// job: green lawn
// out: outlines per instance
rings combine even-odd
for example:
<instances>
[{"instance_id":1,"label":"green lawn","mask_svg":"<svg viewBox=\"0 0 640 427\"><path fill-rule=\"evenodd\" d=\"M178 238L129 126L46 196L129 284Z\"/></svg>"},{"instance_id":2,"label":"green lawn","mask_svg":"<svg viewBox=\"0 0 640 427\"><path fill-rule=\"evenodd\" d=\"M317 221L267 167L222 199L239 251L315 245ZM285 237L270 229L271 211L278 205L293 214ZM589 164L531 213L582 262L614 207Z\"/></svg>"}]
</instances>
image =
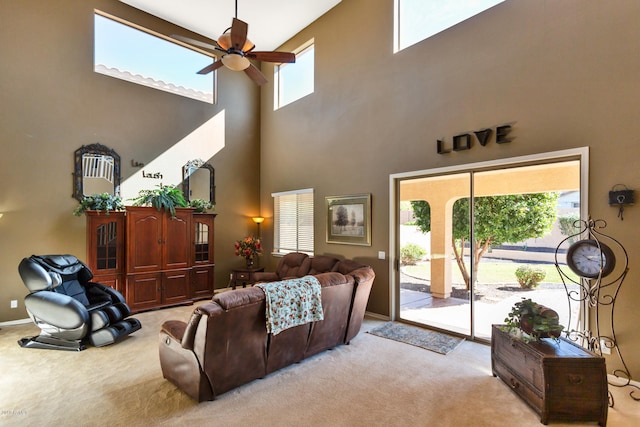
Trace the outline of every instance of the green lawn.
<instances>
[{"instance_id":1,"label":"green lawn","mask_svg":"<svg viewBox=\"0 0 640 427\"><path fill-rule=\"evenodd\" d=\"M494 284L517 283L515 275L515 270L525 263L507 262L493 262L484 260L480 262L478 270L478 282L485 284ZM420 278L430 279L430 262L425 262L417 265L409 266L403 266L403 271L409 275ZM553 264L529 264L535 267L542 268L546 274L545 278L541 283L557 283L561 285L562 281L555 265ZM452 279L454 283L463 283L462 275L456 263L452 261ZM569 270L563 269L563 272L567 272L574 280L578 280Z\"/></svg>"}]
</instances>

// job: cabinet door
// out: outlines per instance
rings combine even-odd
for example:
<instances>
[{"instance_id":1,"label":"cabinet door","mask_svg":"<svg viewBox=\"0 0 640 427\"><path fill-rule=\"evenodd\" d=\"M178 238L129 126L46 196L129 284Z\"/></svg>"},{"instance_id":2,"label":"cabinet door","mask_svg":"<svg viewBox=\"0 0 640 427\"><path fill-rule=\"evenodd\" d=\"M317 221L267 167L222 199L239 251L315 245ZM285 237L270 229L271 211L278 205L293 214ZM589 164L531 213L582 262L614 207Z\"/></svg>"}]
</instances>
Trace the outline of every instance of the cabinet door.
<instances>
[{"instance_id":1,"label":"cabinet door","mask_svg":"<svg viewBox=\"0 0 640 427\"><path fill-rule=\"evenodd\" d=\"M127 276L126 297L127 303L132 311L154 308L162 303L162 275L159 273L145 273L141 274L131 275Z\"/></svg>"},{"instance_id":2,"label":"cabinet door","mask_svg":"<svg viewBox=\"0 0 640 427\"><path fill-rule=\"evenodd\" d=\"M94 275L92 282L99 283L110 287L114 289L120 293L124 296L126 292L124 288L123 275Z\"/></svg>"},{"instance_id":3,"label":"cabinet door","mask_svg":"<svg viewBox=\"0 0 640 427\"><path fill-rule=\"evenodd\" d=\"M207 267L195 267L192 271L192 298L199 299L209 298L213 296L214 274L214 266L209 266Z\"/></svg>"},{"instance_id":4,"label":"cabinet door","mask_svg":"<svg viewBox=\"0 0 640 427\"><path fill-rule=\"evenodd\" d=\"M193 214L193 228L194 234L192 238L193 246L193 265L214 264L214 222L215 214Z\"/></svg>"},{"instance_id":5,"label":"cabinet door","mask_svg":"<svg viewBox=\"0 0 640 427\"><path fill-rule=\"evenodd\" d=\"M176 209L176 214L175 218L171 218L168 214L164 217L162 242L163 260L162 269L171 269L186 268L190 266L191 262L191 240L192 232L191 228L192 224L192 209Z\"/></svg>"},{"instance_id":6,"label":"cabinet door","mask_svg":"<svg viewBox=\"0 0 640 427\"><path fill-rule=\"evenodd\" d=\"M184 269L180 270L169 271L162 274L162 304L169 304L180 303L189 300L189 286L191 269Z\"/></svg>"},{"instance_id":7,"label":"cabinet door","mask_svg":"<svg viewBox=\"0 0 640 427\"><path fill-rule=\"evenodd\" d=\"M124 248L125 232L124 228L125 220L124 212L110 212L108 215L102 212L92 211L87 211L86 217L87 254L86 263L95 276L120 274L124 272Z\"/></svg>"},{"instance_id":8,"label":"cabinet door","mask_svg":"<svg viewBox=\"0 0 640 427\"><path fill-rule=\"evenodd\" d=\"M131 208L127 207L127 273L136 273L156 271L162 269L163 227L163 213L154 208Z\"/></svg>"}]
</instances>

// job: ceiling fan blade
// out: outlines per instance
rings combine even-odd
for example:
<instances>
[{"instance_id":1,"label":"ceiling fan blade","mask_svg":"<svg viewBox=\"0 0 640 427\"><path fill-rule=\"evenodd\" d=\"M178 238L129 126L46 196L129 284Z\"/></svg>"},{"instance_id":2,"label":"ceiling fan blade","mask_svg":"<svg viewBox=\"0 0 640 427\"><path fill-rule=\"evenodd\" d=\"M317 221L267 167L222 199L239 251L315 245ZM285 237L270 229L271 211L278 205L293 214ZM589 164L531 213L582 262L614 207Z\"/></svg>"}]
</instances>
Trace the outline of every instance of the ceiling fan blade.
<instances>
[{"instance_id":1,"label":"ceiling fan blade","mask_svg":"<svg viewBox=\"0 0 640 427\"><path fill-rule=\"evenodd\" d=\"M259 86L263 85L263 84L267 83L267 79L266 78L259 69L252 64L251 65L243 71Z\"/></svg>"},{"instance_id":2,"label":"ceiling fan blade","mask_svg":"<svg viewBox=\"0 0 640 427\"><path fill-rule=\"evenodd\" d=\"M272 52L253 51L244 55L249 58L258 60L263 61L281 63L294 63L297 56L293 53L276 51Z\"/></svg>"},{"instance_id":3,"label":"ceiling fan blade","mask_svg":"<svg viewBox=\"0 0 640 427\"><path fill-rule=\"evenodd\" d=\"M223 65L222 61L214 61L213 63L205 67L196 73L202 75L207 74L218 69L219 68L223 66Z\"/></svg>"},{"instance_id":4,"label":"ceiling fan blade","mask_svg":"<svg viewBox=\"0 0 640 427\"><path fill-rule=\"evenodd\" d=\"M169 37L191 45L196 46L210 50L217 50L219 49L217 45L209 43L204 42L180 35L173 34Z\"/></svg>"},{"instance_id":5,"label":"ceiling fan blade","mask_svg":"<svg viewBox=\"0 0 640 427\"><path fill-rule=\"evenodd\" d=\"M247 38L248 28L248 24L236 18L233 18L230 36L231 38L232 47L240 52L242 50Z\"/></svg>"}]
</instances>

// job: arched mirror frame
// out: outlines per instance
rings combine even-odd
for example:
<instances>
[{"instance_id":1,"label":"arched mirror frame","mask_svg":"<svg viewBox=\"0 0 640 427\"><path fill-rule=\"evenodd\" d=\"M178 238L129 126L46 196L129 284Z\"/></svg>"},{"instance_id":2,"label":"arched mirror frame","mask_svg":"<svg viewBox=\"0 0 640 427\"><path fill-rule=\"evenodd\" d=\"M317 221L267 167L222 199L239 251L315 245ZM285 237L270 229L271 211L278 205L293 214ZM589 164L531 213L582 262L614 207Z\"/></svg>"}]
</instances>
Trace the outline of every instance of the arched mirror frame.
<instances>
[{"instance_id":1,"label":"arched mirror frame","mask_svg":"<svg viewBox=\"0 0 640 427\"><path fill-rule=\"evenodd\" d=\"M184 196L187 202L191 201L190 200L190 186L189 182L192 169L200 169L198 168L208 169L210 173L209 184L209 201L215 206L215 175L213 166L211 164L207 163L200 159L196 159L188 162L183 166L183 190Z\"/></svg>"},{"instance_id":2,"label":"arched mirror frame","mask_svg":"<svg viewBox=\"0 0 640 427\"><path fill-rule=\"evenodd\" d=\"M120 157L115 151L99 143L87 145L82 146L74 152L73 192L72 196L80 202L84 199L83 170L83 154L98 154L112 157L114 161L113 182L114 187L113 191L113 195L118 196L120 195L120 179L121 181Z\"/></svg>"}]
</instances>

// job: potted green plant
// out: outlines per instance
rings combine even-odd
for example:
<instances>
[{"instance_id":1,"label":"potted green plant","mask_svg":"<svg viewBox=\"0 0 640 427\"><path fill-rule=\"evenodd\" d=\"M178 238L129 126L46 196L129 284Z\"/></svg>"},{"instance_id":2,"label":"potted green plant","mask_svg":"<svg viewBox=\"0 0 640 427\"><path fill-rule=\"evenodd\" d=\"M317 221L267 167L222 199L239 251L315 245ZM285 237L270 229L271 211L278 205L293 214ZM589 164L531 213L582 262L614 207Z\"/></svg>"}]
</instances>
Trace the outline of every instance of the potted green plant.
<instances>
[{"instance_id":1,"label":"potted green plant","mask_svg":"<svg viewBox=\"0 0 640 427\"><path fill-rule=\"evenodd\" d=\"M193 199L189 201L189 207L195 208L195 212L200 213L206 213L206 211L213 208L213 204L210 202L206 200L202 199Z\"/></svg>"},{"instance_id":2,"label":"potted green plant","mask_svg":"<svg viewBox=\"0 0 640 427\"><path fill-rule=\"evenodd\" d=\"M565 329L563 325L559 324L559 316L554 310L534 302L530 299L522 298L522 301L515 303L510 312L505 319L505 329L511 333L519 331L524 332L523 338L525 341L536 340L543 338L549 338L558 339L562 331Z\"/></svg>"},{"instance_id":3,"label":"potted green plant","mask_svg":"<svg viewBox=\"0 0 640 427\"><path fill-rule=\"evenodd\" d=\"M180 207L189 207L181 190L173 186L163 186L161 183L156 189L146 190L144 189L140 191L138 196L132 199L134 206L152 206L159 210L165 210L169 212L172 218L174 218L176 213L175 208Z\"/></svg>"},{"instance_id":4,"label":"potted green plant","mask_svg":"<svg viewBox=\"0 0 640 427\"><path fill-rule=\"evenodd\" d=\"M89 196L85 196L77 207L74 209L73 214L76 216L80 216L87 211L92 210L105 212L107 216L110 211L119 211L123 210L122 200L121 197L106 193L94 194Z\"/></svg>"}]
</instances>

